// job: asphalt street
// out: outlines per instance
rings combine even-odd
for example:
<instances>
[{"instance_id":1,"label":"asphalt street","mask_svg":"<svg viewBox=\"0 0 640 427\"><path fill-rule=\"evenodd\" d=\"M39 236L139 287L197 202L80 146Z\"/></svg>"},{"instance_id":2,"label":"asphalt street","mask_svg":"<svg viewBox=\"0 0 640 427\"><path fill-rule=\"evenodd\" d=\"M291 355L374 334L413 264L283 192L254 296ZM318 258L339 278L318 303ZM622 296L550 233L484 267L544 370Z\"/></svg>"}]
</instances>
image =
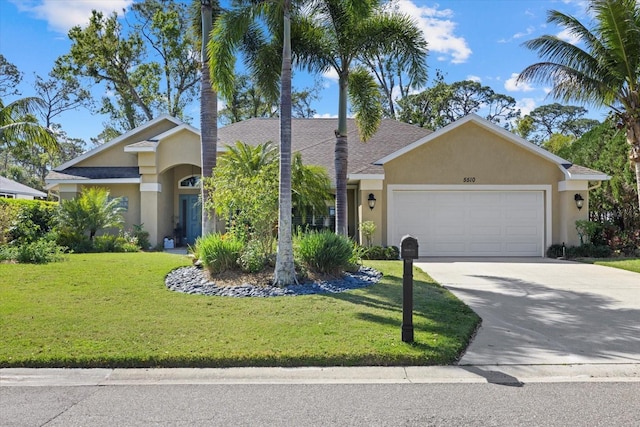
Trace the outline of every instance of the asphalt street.
<instances>
[{"instance_id":1,"label":"asphalt street","mask_svg":"<svg viewBox=\"0 0 640 427\"><path fill-rule=\"evenodd\" d=\"M0 387L1 410L0 424L7 427L46 426L50 427L103 426L357 426L640 426L640 409L638 402L640 382L616 383L602 382L538 383L514 385L481 384L248 384L178 385Z\"/></svg>"}]
</instances>

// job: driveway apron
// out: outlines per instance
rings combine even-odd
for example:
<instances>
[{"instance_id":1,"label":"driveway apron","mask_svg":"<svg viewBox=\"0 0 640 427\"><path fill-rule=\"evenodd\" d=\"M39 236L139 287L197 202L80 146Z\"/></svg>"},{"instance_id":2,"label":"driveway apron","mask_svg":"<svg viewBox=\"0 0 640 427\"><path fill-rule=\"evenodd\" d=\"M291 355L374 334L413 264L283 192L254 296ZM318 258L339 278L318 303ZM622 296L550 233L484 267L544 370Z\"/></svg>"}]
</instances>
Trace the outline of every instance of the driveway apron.
<instances>
[{"instance_id":1,"label":"driveway apron","mask_svg":"<svg viewBox=\"0 0 640 427\"><path fill-rule=\"evenodd\" d=\"M640 362L640 274L602 266L542 258L463 258L433 258L416 260L415 264L472 308L482 319L482 324L472 342L459 362L460 365L527 364L613 364L636 363Z\"/></svg>"}]
</instances>

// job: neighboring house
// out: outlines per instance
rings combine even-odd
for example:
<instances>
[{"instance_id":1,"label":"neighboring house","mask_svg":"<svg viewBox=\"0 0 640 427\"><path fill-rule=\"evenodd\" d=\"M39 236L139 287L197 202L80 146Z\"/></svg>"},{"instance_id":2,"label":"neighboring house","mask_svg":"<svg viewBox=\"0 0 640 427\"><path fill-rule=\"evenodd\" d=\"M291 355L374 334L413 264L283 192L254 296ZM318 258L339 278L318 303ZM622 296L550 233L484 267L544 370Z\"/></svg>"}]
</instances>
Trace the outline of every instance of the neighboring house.
<instances>
[{"instance_id":1,"label":"neighboring house","mask_svg":"<svg viewBox=\"0 0 640 427\"><path fill-rule=\"evenodd\" d=\"M589 188L610 178L603 173L575 165L475 115L469 115L435 132L392 120L383 120L378 132L366 144L359 141L353 120L349 121L348 214L349 234L360 241L358 223L373 220L377 226L374 243L397 246L404 235L410 234L418 239L420 256L544 256L546 248L553 244L577 245L579 241L575 227L575 220L588 218ZM154 244L169 236L176 236L179 243L191 243L200 232L199 202L200 142L198 130L171 117L163 115L55 169L47 176L48 189L59 192L61 199L75 197L85 185L108 186L113 197L122 197L127 207L126 220L128 225L143 224ZM324 166L333 180L336 119L292 119L292 150L301 152L304 163ZM240 141L253 145L279 139L279 119L251 119L218 129L218 153L223 156L224 146ZM576 198L583 199L583 208L578 210Z\"/></svg>"},{"instance_id":2,"label":"neighboring house","mask_svg":"<svg viewBox=\"0 0 640 427\"><path fill-rule=\"evenodd\" d=\"M0 198L30 199L47 199L47 194L2 176L0 176Z\"/></svg>"}]
</instances>

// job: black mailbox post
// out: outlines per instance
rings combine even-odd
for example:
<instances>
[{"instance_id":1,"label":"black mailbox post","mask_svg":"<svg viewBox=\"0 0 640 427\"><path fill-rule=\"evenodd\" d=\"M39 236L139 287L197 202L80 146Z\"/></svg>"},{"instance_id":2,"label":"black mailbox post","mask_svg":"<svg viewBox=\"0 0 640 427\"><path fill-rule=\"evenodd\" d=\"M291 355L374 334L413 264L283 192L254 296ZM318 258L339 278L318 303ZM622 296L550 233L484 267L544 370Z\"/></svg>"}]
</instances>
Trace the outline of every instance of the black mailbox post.
<instances>
[{"instance_id":1,"label":"black mailbox post","mask_svg":"<svg viewBox=\"0 0 640 427\"><path fill-rule=\"evenodd\" d=\"M400 251L404 266L403 271L403 311L402 334L402 342L414 342L414 330L412 317L413 307L413 276L412 272L413 264L413 259L418 259L418 240L409 235L407 235L401 238Z\"/></svg>"}]
</instances>

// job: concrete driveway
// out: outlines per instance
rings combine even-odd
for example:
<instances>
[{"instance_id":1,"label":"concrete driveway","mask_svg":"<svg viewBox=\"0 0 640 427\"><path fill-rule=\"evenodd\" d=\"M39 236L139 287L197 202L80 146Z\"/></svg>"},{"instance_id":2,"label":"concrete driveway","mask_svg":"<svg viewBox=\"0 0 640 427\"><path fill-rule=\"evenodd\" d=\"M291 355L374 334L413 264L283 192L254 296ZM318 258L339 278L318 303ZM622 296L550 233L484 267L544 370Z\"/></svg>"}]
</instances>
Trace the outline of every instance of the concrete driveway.
<instances>
[{"instance_id":1,"label":"concrete driveway","mask_svg":"<svg viewBox=\"0 0 640 427\"><path fill-rule=\"evenodd\" d=\"M472 308L483 320L480 329L460 361L460 365L531 364L621 364L640 362L640 274L602 266L540 258L488 259L433 258L419 260L414 263Z\"/></svg>"}]
</instances>

